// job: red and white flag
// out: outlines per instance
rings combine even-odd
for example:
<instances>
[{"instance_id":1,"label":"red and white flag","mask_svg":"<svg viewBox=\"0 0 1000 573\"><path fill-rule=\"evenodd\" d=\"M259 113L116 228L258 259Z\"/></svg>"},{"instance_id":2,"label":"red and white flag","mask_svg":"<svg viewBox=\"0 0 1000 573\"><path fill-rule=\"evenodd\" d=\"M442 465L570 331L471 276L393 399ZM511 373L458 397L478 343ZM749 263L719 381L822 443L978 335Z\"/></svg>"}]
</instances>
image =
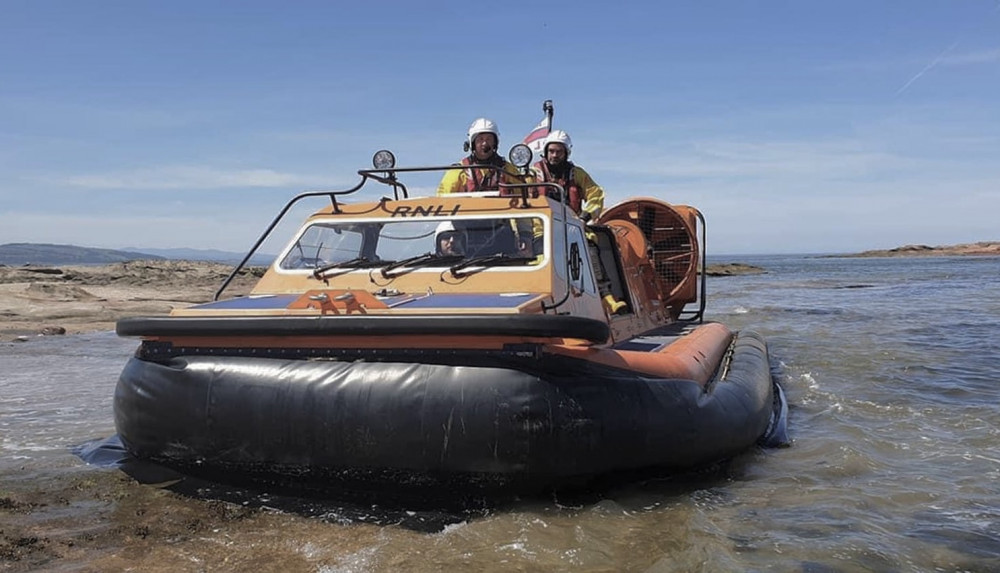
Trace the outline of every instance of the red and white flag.
<instances>
[{"instance_id":1,"label":"red and white flag","mask_svg":"<svg viewBox=\"0 0 1000 573\"><path fill-rule=\"evenodd\" d=\"M546 115L528 135L523 139L523 143L531 148L533 152L540 155L542 151L543 142L549 134L551 130L551 116Z\"/></svg>"}]
</instances>

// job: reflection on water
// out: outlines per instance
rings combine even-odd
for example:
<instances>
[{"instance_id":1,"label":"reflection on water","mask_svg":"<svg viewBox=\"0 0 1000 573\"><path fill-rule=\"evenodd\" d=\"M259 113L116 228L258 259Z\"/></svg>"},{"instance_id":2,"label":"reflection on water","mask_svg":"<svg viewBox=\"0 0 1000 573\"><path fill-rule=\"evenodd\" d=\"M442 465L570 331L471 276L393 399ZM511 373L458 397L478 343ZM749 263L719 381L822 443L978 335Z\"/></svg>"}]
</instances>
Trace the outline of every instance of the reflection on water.
<instances>
[{"instance_id":1,"label":"reflection on water","mask_svg":"<svg viewBox=\"0 0 1000 573\"><path fill-rule=\"evenodd\" d=\"M793 448L754 451L709 470L671 477L650 477L592 492L544 498L410 500L384 495L306 497L228 487L165 475L138 476L160 486L140 485L125 472L83 464L71 448L114 435L110 401L117 375L136 343L103 333L0 345L0 567L15 570L134 570L433 571L461 569L594 571L753 570L823 571L1000 570L1000 378L995 361L1000 339L1000 291L996 284L996 259L810 259L798 257L764 257L745 261L768 268L768 275L710 279L709 318L758 331L768 337L775 368L789 395Z\"/></svg>"}]
</instances>

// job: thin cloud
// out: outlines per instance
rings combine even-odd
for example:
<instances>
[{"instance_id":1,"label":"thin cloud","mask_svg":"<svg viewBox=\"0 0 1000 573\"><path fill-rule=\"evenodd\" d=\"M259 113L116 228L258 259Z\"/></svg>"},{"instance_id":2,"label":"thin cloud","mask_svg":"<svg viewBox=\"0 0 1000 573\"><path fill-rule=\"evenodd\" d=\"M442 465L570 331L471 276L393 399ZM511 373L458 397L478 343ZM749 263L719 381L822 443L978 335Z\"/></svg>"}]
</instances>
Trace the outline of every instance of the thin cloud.
<instances>
[{"instance_id":1,"label":"thin cloud","mask_svg":"<svg viewBox=\"0 0 1000 573\"><path fill-rule=\"evenodd\" d=\"M958 66L967 65L987 64L1000 62L1000 48L985 50L963 54L959 54L942 58L938 65Z\"/></svg>"},{"instance_id":2,"label":"thin cloud","mask_svg":"<svg viewBox=\"0 0 1000 573\"><path fill-rule=\"evenodd\" d=\"M0 244L11 242L31 242L65 244L106 248L122 248L128 245L163 248L181 247L196 248L214 248L244 252L267 223L269 214L230 213L223 211L215 211L210 215L190 213L168 215L132 213L125 214L87 215L48 213L0 213ZM280 236L280 241L285 241L290 231Z\"/></svg>"},{"instance_id":3,"label":"thin cloud","mask_svg":"<svg viewBox=\"0 0 1000 573\"><path fill-rule=\"evenodd\" d=\"M5 114L11 117L30 117L35 122L61 124L63 128L70 126L85 126L88 130L98 126L103 131L111 126L115 129L141 129L164 130L203 125L218 115L212 111L204 110L145 107L118 105L111 107L82 103L76 100L67 100L51 96L26 96L0 95L0 102Z\"/></svg>"},{"instance_id":4,"label":"thin cloud","mask_svg":"<svg viewBox=\"0 0 1000 573\"><path fill-rule=\"evenodd\" d=\"M208 167L192 166L165 166L152 168L97 174L75 175L57 179L55 183L90 189L126 189L145 190L237 188L241 187L262 188L329 186L331 181L330 176L306 175L280 172L269 169L255 169L227 170Z\"/></svg>"},{"instance_id":5,"label":"thin cloud","mask_svg":"<svg viewBox=\"0 0 1000 573\"><path fill-rule=\"evenodd\" d=\"M911 57L909 58L883 59L830 63L818 66L817 69L821 71L851 71L881 73L897 70L902 66L915 66L925 62L924 58ZM947 55L947 52L955 48L950 47L930 62L935 66L964 66L990 64L1000 61L1000 48L983 50ZM924 74L927 68L931 64L926 64Z\"/></svg>"},{"instance_id":6,"label":"thin cloud","mask_svg":"<svg viewBox=\"0 0 1000 573\"><path fill-rule=\"evenodd\" d=\"M973 58L969 59L968 55L949 56L950 52L955 49L962 40L971 30L967 29L963 33L959 34L953 42L933 59L921 70L907 81L896 93L895 96L899 96L918 80L932 69L940 64L963 65L982 63L981 59L982 53L973 53ZM996 2L995 6L990 12L989 16L993 16L1000 11L1000 2ZM986 19L982 19L978 24L986 21ZM991 55L987 61L993 61Z\"/></svg>"},{"instance_id":7,"label":"thin cloud","mask_svg":"<svg viewBox=\"0 0 1000 573\"><path fill-rule=\"evenodd\" d=\"M805 141L773 141L703 140L692 145L670 150L650 150L642 146L623 149L611 156L613 160L587 162L596 170L621 173L639 177L772 179L789 176L817 179L843 179L908 168L914 164L912 159L882 151L868 149L854 141L813 142Z\"/></svg>"},{"instance_id":8,"label":"thin cloud","mask_svg":"<svg viewBox=\"0 0 1000 573\"><path fill-rule=\"evenodd\" d=\"M952 44L943 51L922 69L908 80L895 94L897 97L903 93L918 80L944 60L948 53L958 45L959 40L955 40Z\"/></svg>"}]
</instances>

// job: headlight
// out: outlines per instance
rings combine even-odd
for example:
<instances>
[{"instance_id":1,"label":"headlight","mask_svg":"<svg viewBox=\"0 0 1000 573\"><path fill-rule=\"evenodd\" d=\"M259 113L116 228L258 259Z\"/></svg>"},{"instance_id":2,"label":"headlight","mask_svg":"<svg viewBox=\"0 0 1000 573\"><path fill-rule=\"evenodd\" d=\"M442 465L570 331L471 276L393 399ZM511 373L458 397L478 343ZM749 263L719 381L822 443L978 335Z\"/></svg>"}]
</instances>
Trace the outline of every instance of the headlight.
<instances>
[{"instance_id":1,"label":"headlight","mask_svg":"<svg viewBox=\"0 0 1000 573\"><path fill-rule=\"evenodd\" d=\"M385 150L379 150L374 154L372 162L375 169L378 170L386 170L394 168L395 164L395 158L391 151Z\"/></svg>"},{"instance_id":2,"label":"headlight","mask_svg":"<svg viewBox=\"0 0 1000 573\"><path fill-rule=\"evenodd\" d=\"M517 144L510 149L508 157L512 164L519 168L527 167L530 164L533 154L530 148L524 144Z\"/></svg>"}]
</instances>

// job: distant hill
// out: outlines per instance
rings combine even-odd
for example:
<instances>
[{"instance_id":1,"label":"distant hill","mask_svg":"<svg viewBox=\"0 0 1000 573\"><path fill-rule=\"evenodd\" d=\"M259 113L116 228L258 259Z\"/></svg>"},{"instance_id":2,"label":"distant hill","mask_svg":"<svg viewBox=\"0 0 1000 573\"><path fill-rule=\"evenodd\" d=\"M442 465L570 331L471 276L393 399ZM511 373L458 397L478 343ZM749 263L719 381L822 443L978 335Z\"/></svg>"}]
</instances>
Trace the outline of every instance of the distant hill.
<instances>
[{"instance_id":1,"label":"distant hill","mask_svg":"<svg viewBox=\"0 0 1000 573\"><path fill-rule=\"evenodd\" d=\"M219 262L235 264L241 261L246 253L241 253L210 249L201 249L179 248L164 249L131 247L125 247L127 251L141 252L159 256L167 259L178 260L207 261ZM254 266L269 266L273 261L276 255L256 253L247 264Z\"/></svg>"},{"instance_id":2,"label":"distant hill","mask_svg":"<svg viewBox=\"0 0 1000 573\"><path fill-rule=\"evenodd\" d=\"M160 249L128 248L121 250L51 244L27 243L8 243L0 246L0 264L15 266L27 264L48 265L99 264L113 263L134 260L184 260L217 262L235 264L242 260L245 254L215 250L185 249ZM267 266L275 259L274 255L256 254L248 263L254 266Z\"/></svg>"},{"instance_id":3,"label":"distant hill","mask_svg":"<svg viewBox=\"0 0 1000 573\"><path fill-rule=\"evenodd\" d=\"M84 247L69 245L26 243L10 243L0 245L0 264L11 265L35 264L42 265L77 264L96 264L122 262L131 260L152 259L164 259L165 257L144 253L119 250Z\"/></svg>"}]
</instances>

